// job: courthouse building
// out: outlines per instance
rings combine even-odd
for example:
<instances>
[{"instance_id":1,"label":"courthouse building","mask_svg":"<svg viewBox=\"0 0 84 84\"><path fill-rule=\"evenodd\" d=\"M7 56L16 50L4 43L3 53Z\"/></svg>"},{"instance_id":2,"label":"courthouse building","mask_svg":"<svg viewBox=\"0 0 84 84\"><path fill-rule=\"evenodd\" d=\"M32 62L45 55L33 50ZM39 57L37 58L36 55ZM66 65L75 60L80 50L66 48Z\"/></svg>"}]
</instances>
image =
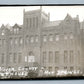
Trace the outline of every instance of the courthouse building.
<instances>
[{"instance_id":1,"label":"courthouse building","mask_svg":"<svg viewBox=\"0 0 84 84\"><path fill-rule=\"evenodd\" d=\"M40 9L31 11L23 11L23 25L21 25L15 24L15 25L10 27L10 29L6 26L2 25L0 29L0 67L13 67L17 69L19 67L26 67L33 66L36 64L40 66L40 67L44 67L46 70L51 71L64 70L79 70L84 71L84 52L83 54L84 47L83 42L84 44L84 34L83 30L84 26L84 22L80 23L79 21L79 17L77 14L77 16L73 18L68 14L66 16L64 20L50 21L50 14L47 14L43 12L41 8Z\"/></svg>"}]
</instances>

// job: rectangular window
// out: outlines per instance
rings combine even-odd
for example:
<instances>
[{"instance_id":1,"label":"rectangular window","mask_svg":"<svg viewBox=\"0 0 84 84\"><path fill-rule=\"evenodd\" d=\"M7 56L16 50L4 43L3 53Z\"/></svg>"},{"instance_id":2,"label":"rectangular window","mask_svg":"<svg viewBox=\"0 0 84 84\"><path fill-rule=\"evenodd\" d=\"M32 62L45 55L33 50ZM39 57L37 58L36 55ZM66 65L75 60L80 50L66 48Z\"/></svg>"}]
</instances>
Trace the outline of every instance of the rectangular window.
<instances>
[{"instance_id":1,"label":"rectangular window","mask_svg":"<svg viewBox=\"0 0 84 84\"><path fill-rule=\"evenodd\" d=\"M52 67L49 67L49 72L52 72Z\"/></svg>"},{"instance_id":2,"label":"rectangular window","mask_svg":"<svg viewBox=\"0 0 84 84\"><path fill-rule=\"evenodd\" d=\"M55 73L56 75L58 71L58 67L55 67Z\"/></svg>"},{"instance_id":3,"label":"rectangular window","mask_svg":"<svg viewBox=\"0 0 84 84\"><path fill-rule=\"evenodd\" d=\"M49 63L52 63L53 61L53 54L50 50L49 55Z\"/></svg>"},{"instance_id":4,"label":"rectangular window","mask_svg":"<svg viewBox=\"0 0 84 84\"><path fill-rule=\"evenodd\" d=\"M12 53L9 53L9 63L12 63L13 59L12 61Z\"/></svg>"},{"instance_id":5,"label":"rectangular window","mask_svg":"<svg viewBox=\"0 0 84 84\"><path fill-rule=\"evenodd\" d=\"M53 41L53 35L51 33L49 36L49 41Z\"/></svg>"},{"instance_id":6,"label":"rectangular window","mask_svg":"<svg viewBox=\"0 0 84 84\"><path fill-rule=\"evenodd\" d=\"M20 53L19 52L18 59L18 63L21 63L22 58L22 54Z\"/></svg>"},{"instance_id":7,"label":"rectangular window","mask_svg":"<svg viewBox=\"0 0 84 84\"><path fill-rule=\"evenodd\" d=\"M38 35L35 36L35 41L38 42Z\"/></svg>"},{"instance_id":8,"label":"rectangular window","mask_svg":"<svg viewBox=\"0 0 84 84\"><path fill-rule=\"evenodd\" d=\"M17 57L15 56L17 56L15 52L14 55L14 59L13 60L15 64L17 61Z\"/></svg>"},{"instance_id":9,"label":"rectangular window","mask_svg":"<svg viewBox=\"0 0 84 84\"><path fill-rule=\"evenodd\" d=\"M17 39L16 37L14 42L16 46L18 42L17 43Z\"/></svg>"},{"instance_id":10,"label":"rectangular window","mask_svg":"<svg viewBox=\"0 0 84 84\"><path fill-rule=\"evenodd\" d=\"M68 52L66 51L64 51L64 63L66 64L68 61Z\"/></svg>"},{"instance_id":11,"label":"rectangular window","mask_svg":"<svg viewBox=\"0 0 84 84\"><path fill-rule=\"evenodd\" d=\"M30 18L30 29L32 26L32 18Z\"/></svg>"},{"instance_id":12,"label":"rectangular window","mask_svg":"<svg viewBox=\"0 0 84 84\"><path fill-rule=\"evenodd\" d=\"M43 41L46 42L47 40L47 36L45 35L43 35Z\"/></svg>"},{"instance_id":13,"label":"rectangular window","mask_svg":"<svg viewBox=\"0 0 84 84\"><path fill-rule=\"evenodd\" d=\"M70 67L70 71L73 71L74 69L74 67Z\"/></svg>"},{"instance_id":14,"label":"rectangular window","mask_svg":"<svg viewBox=\"0 0 84 84\"><path fill-rule=\"evenodd\" d=\"M46 62L46 52L43 52L43 64L47 63Z\"/></svg>"},{"instance_id":15,"label":"rectangular window","mask_svg":"<svg viewBox=\"0 0 84 84\"><path fill-rule=\"evenodd\" d=\"M2 39L2 46L5 46L5 39Z\"/></svg>"},{"instance_id":16,"label":"rectangular window","mask_svg":"<svg viewBox=\"0 0 84 84\"><path fill-rule=\"evenodd\" d=\"M55 63L59 63L59 51L56 51L55 54Z\"/></svg>"},{"instance_id":17,"label":"rectangular window","mask_svg":"<svg viewBox=\"0 0 84 84\"><path fill-rule=\"evenodd\" d=\"M36 17L36 27L38 27L38 17Z\"/></svg>"},{"instance_id":18,"label":"rectangular window","mask_svg":"<svg viewBox=\"0 0 84 84\"><path fill-rule=\"evenodd\" d=\"M67 67L64 67L64 70L67 70Z\"/></svg>"},{"instance_id":19,"label":"rectangular window","mask_svg":"<svg viewBox=\"0 0 84 84\"><path fill-rule=\"evenodd\" d=\"M57 33L55 36L55 40L58 41L59 41L59 35Z\"/></svg>"},{"instance_id":20,"label":"rectangular window","mask_svg":"<svg viewBox=\"0 0 84 84\"><path fill-rule=\"evenodd\" d=\"M78 54L77 59L78 57L77 63L80 64L80 51L78 51Z\"/></svg>"},{"instance_id":21,"label":"rectangular window","mask_svg":"<svg viewBox=\"0 0 84 84\"><path fill-rule=\"evenodd\" d=\"M4 53L2 53L1 62L3 65L4 61Z\"/></svg>"},{"instance_id":22,"label":"rectangular window","mask_svg":"<svg viewBox=\"0 0 84 84\"><path fill-rule=\"evenodd\" d=\"M0 38L0 47L2 44L2 40Z\"/></svg>"},{"instance_id":23,"label":"rectangular window","mask_svg":"<svg viewBox=\"0 0 84 84\"><path fill-rule=\"evenodd\" d=\"M73 63L74 58L73 57L73 51L71 49L70 54L70 63Z\"/></svg>"},{"instance_id":24,"label":"rectangular window","mask_svg":"<svg viewBox=\"0 0 84 84\"><path fill-rule=\"evenodd\" d=\"M10 43L11 47L13 43L13 40L14 39L10 38Z\"/></svg>"},{"instance_id":25,"label":"rectangular window","mask_svg":"<svg viewBox=\"0 0 84 84\"><path fill-rule=\"evenodd\" d=\"M21 36L19 39L19 44L22 45L23 44L23 40Z\"/></svg>"},{"instance_id":26,"label":"rectangular window","mask_svg":"<svg viewBox=\"0 0 84 84\"><path fill-rule=\"evenodd\" d=\"M29 41L29 36L27 35L25 41L27 45Z\"/></svg>"},{"instance_id":27,"label":"rectangular window","mask_svg":"<svg viewBox=\"0 0 84 84\"><path fill-rule=\"evenodd\" d=\"M25 56L25 62L27 62L27 56Z\"/></svg>"}]
</instances>

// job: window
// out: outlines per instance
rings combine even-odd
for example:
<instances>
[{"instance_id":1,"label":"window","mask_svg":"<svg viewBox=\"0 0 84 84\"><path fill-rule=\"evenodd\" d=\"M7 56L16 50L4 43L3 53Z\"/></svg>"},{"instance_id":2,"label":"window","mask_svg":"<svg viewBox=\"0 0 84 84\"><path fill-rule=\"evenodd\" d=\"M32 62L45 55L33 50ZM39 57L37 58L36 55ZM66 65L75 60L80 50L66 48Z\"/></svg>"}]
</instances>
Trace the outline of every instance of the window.
<instances>
[{"instance_id":1,"label":"window","mask_svg":"<svg viewBox=\"0 0 84 84\"><path fill-rule=\"evenodd\" d=\"M70 54L70 63L73 63L74 58L73 57L73 51L71 49Z\"/></svg>"},{"instance_id":2,"label":"window","mask_svg":"<svg viewBox=\"0 0 84 84\"><path fill-rule=\"evenodd\" d=\"M77 61L79 65L80 63L80 51L78 51L78 57L77 55L78 60Z\"/></svg>"},{"instance_id":3,"label":"window","mask_svg":"<svg viewBox=\"0 0 84 84\"><path fill-rule=\"evenodd\" d=\"M35 40L37 43L38 41L38 35L36 35Z\"/></svg>"},{"instance_id":4,"label":"window","mask_svg":"<svg viewBox=\"0 0 84 84\"><path fill-rule=\"evenodd\" d=\"M58 68L59 67L55 67L55 74L57 74Z\"/></svg>"},{"instance_id":5,"label":"window","mask_svg":"<svg viewBox=\"0 0 84 84\"><path fill-rule=\"evenodd\" d=\"M14 55L14 56L13 60L15 64L17 61L17 57L15 56L17 56L15 52Z\"/></svg>"},{"instance_id":6,"label":"window","mask_svg":"<svg viewBox=\"0 0 84 84\"><path fill-rule=\"evenodd\" d=\"M67 67L64 67L64 70L67 70Z\"/></svg>"},{"instance_id":7,"label":"window","mask_svg":"<svg viewBox=\"0 0 84 84\"><path fill-rule=\"evenodd\" d=\"M46 42L47 40L47 36L45 34L43 37L43 41Z\"/></svg>"},{"instance_id":8,"label":"window","mask_svg":"<svg viewBox=\"0 0 84 84\"><path fill-rule=\"evenodd\" d=\"M17 30L18 29L14 28L14 34L16 34Z\"/></svg>"},{"instance_id":9,"label":"window","mask_svg":"<svg viewBox=\"0 0 84 84\"><path fill-rule=\"evenodd\" d=\"M57 33L55 36L55 40L58 41L59 41L59 35Z\"/></svg>"},{"instance_id":10,"label":"window","mask_svg":"<svg viewBox=\"0 0 84 84\"><path fill-rule=\"evenodd\" d=\"M22 54L20 53L19 52L18 59L18 63L21 63L22 58Z\"/></svg>"},{"instance_id":11,"label":"window","mask_svg":"<svg viewBox=\"0 0 84 84\"><path fill-rule=\"evenodd\" d=\"M52 67L49 67L49 72L52 72Z\"/></svg>"},{"instance_id":12,"label":"window","mask_svg":"<svg viewBox=\"0 0 84 84\"><path fill-rule=\"evenodd\" d=\"M70 71L73 71L74 69L74 67L70 67Z\"/></svg>"},{"instance_id":13,"label":"window","mask_svg":"<svg viewBox=\"0 0 84 84\"><path fill-rule=\"evenodd\" d=\"M27 56L25 56L25 62L27 62Z\"/></svg>"},{"instance_id":14,"label":"window","mask_svg":"<svg viewBox=\"0 0 84 84\"><path fill-rule=\"evenodd\" d=\"M34 37L32 35L30 38L30 42L33 43L34 41Z\"/></svg>"},{"instance_id":15,"label":"window","mask_svg":"<svg viewBox=\"0 0 84 84\"><path fill-rule=\"evenodd\" d=\"M64 34L64 39L67 40L68 38L67 34Z\"/></svg>"},{"instance_id":16,"label":"window","mask_svg":"<svg viewBox=\"0 0 84 84\"><path fill-rule=\"evenodd\" d=\"M32 18L30 18L30 29L32 25Z\"/></svg>"},{"instance_id":17,"label":"window","mask_svg":"<svg viewBox=\"0 0 84 84\"><path fill-rule=\"evenodd\" d=\"M0 47L2 44L2 40L0 38Z\"/></svg>"},{"instance_id":18,"label":"window","mask_svg":"<svg viewBox=\"0 0 84 84\"><path fill-rule=\"evenodd\" d=\"M59 51L56 51L55 54L55 63L59 63Z\"/></svg>"},{"instance_id":19,"label":"window","mask_svg":"<svg viewBox=\"0 0 84 84\"><path fill-rule=\"evenodd\" d=\"M20 45L22 45L23 44L23 40L21 36L19 39Z\"/></svg>"},{"instance_id":20,"label":"window","mask_svg":"<svg viewBox=\"0 0 84 84\"><path fill-rule=\"evenodd\" d=\"M36 17L36 27L38 27L38 17Z\"/></svg>"},{"instance_id":21,"label":"window","mask_svg":"<svg viewBox=\"0 0 84 84\"><path fill-rule=\"evenodd\" d=\"M2 39L2 45L5 46L5 39Z\"/></svg>"},{"instance_id":22,"label":"window","mask_svg":"<svg viewBox=\"0 0 84 84\"><path fill-rule=\"evenodd\" d=\"M10 43L11 47L13 43L13 40L14 39L10 38Z\"/></svg>"},{"instance_id":23,"label":"window","mask_svg":"<svg viewBox=\"0 0 84 84\"><path fill-rule=\"evenodd\" d=\"M12 53L9 53L9 63L12 63L13 59L12 61Z\"/></svg>"},{"instance_id":24,"label":"window","mask_svg":"<svg viewBox=\"0 0 84 84\"><path fill-rule=\"evenodd\" d=\"M64 63L66 64L68 61L68 52L66 51L64 51Z\"/></svg>"},{"instance_id":25,"label":"window","mask_svg":"<svg viewBox=\"0 0 84 84\"><path fill-rule=\"evenodd\" d=\"M17 28L17 35L19 32L19 28Z\"/></svg>"},{"instance_id":26,"label":"window","mask_svg":"<svg viewBox=\"0 0 84 84\"><path fill-rule=\"evenodd\" d=\"M49 36L49 41L53 41L53 35L51 33Z\"/></svg>"},{"instance_id":27,"label":"window","mask_svg":"<svg viewBox=\"0 0 84 84\"><path fill-rule=\"evenodd\" d=\"M5 35L5 30L2 30L2 31L1 35Z\"/></svg>"},{"instance_id":28,"label":"window","mask_svg":"<svg viewBox=\"0 0 84 84\"><path fill-rule=\"evenodd\" d=\"M32 51L30 51L29 54L28 58L28 62L35 62L35 57Z\"/></svg>"},{"instance_id":29,"label":"window","mask_svg":"<svg viewBox=\"0 0 84 84\"><path fill-rule=\"evenodd\" d=\"M26 44L28 44L29 40L29 36L27 34L26 39Z\"/></svg>"},{"instance_id":30,"label":"window","mask_svg":"<svg viewBox=\"0 0 84 84\"><path fill-rule=\"evenodd\" d=\"M4 53L2 53L1 62L3 65L4 61Z\"/></svg>"},{"instance_id":31,"label":"window","mask_svg":"<svg viewBox=\"0 0 84 84\"><path fill-rule=\"evenodd\" d=\"M17 43L17 38L15 38L15 45L17 45L18 41Z\"/></svg>"},{"instance_id":32,"label":"window","mask_svg":"<svg viewBox=\"0 0 84 84\"><path fill-rule=\"evenodd\" d=\"M73 39L73 34L71 32L70 37L70 39Z\"/></svg>"},{"instance_id":33,"label":"window","mask_svg":"<svg viewBox=\"0 0 84 84\"><path fill-rule=\"evenodd\" d=\"M46 62L46 52L43 52L43 64L47 63Z\"/></svg>"},{"instance_id":34,"label":"window","mask_svg":"<svg viewBox=\"0 0 84 84\"><path fill-rule=\"evenodd\" d=\"M53 61L53 54L50 50L49 55L49 63L52 63Z\"/></svg>"}]
</instances>

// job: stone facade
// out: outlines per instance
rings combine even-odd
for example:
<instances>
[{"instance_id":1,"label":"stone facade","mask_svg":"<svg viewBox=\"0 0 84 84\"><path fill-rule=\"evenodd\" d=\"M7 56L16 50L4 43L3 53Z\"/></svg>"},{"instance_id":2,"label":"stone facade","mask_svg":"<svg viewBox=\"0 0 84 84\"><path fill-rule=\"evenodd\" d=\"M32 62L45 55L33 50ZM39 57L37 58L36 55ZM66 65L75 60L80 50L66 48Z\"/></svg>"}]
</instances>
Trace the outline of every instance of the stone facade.
<instances>
[{"instance_id":1,"label":"stone facade","mask_svg":"<svg viewBox=\"0 0 84 84\"><path fill-rule=\"evenodd\" d=\"M83 44L84 40L83 34L84 34L82 30L83 30L83 24L82 24L79 22L79 18L78 14L75 18L72 18L68 13L64 20L56 21L50 21L50 14L47 14L42 11L42 9L39 9L37 10L26 12L24 9L23 14L23 25L20 25L16 24L9 29L6 26L2 25L0 29L0 66L3 67L15 67L16 69L19 67L26 67L33 66L36 64L40 66L40 67L44 67L47 70L52 71L56 71L60 69L63 70L84 70L84 65L83 67L84 61L83 63L84 57L83 48L84 48ZM81 30L81 25L82 25L82 29Z\"/></svg>"}]
</instances>

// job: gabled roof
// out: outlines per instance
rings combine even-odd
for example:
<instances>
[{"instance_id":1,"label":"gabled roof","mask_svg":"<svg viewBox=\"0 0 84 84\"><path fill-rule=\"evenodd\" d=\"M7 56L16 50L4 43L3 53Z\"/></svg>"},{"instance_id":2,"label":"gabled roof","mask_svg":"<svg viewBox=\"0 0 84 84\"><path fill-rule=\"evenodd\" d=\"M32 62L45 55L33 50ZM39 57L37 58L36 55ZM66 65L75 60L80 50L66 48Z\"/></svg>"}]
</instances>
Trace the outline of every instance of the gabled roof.
<instances>
[{"instance_id":1,"label":"gabled roof","mask_svg":"<svg viewBox=\"0 0 84 84\"><path fill-rule=\"evenodd\" d=\"M67 19L72 19L72 17L67 13L66 17L64 18Z\"/></svg>"},{"instance_id":2,"label":"gabled roof","mask_svg":"<svg viewBox=\"0 0 84 84\"><path fill-rule=\"evenodd\" d=\"M17 24L17 23L12 27L15 28L20 28L22 27Z\"/></svg>"}]
</instances>

